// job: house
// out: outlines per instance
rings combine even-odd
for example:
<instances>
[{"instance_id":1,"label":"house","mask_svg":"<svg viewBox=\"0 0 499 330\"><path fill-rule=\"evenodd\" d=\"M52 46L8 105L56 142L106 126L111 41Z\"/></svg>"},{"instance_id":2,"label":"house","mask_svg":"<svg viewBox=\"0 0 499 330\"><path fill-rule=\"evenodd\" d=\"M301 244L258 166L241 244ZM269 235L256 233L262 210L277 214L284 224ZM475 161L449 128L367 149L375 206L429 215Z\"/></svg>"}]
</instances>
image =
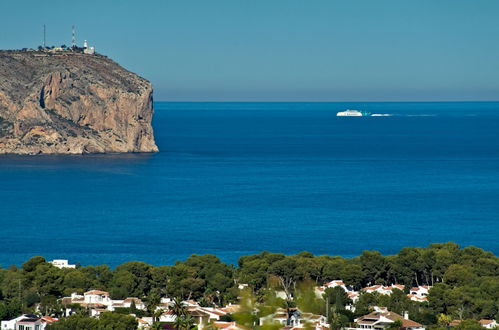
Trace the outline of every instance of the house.
<instances>
[{"instance_id":1,"label":"house","mask_svg":"<svg viewBox=\"0 0 499 330\"><path fill-rule=\"evenodd\" d=\"M480 323L482 327L489 329L493 329L499 327L499 324L494 320L481 319L479 322Z\"/></svg>"},{"instance_id":2,"label":"house","mask_svg":"<svg viewBox=\"0 0 499 330\"><path fill-rule=\"evenodd\" d=\"M227 313L235 313L239 311L240 307L241 306L237 304L233 304L229 303L229 304L222 308L219 309Z\"/></svg>"},{"instance_id":3,"label":"house","mask_svg":"<svg viewBox=\"0 0 499 330\"><path fill-rule=\"evenodd\" d=\"M423 302L427 302L428 300L429 291L431 288L431 286L420 286L416 287L412 287L410 290L409 294L407 295L412 301Z\"/></svg>"},{"instance_id":4,"label":"house","mask_svg":"<svg viewBox=\"0 0 499 330\"><path fill-rule=\"evenodd\" d=\"M76 265L70 264L69 264L68 260L62 259L53 259L55 260L48 262L51 264L56 267L61 269L66 268L76 268Z\"/></svg>"},{"instance_id":5,"label":"house","mask_svg":"<svg viewBox=\"0 0 499 330\"><path fill-rule=\"evenodd\" d=\"M146 307L142 300L138 298L133 297L129 297L123 300L111 300L111 305L109 306L109 310L113 311L117 308L131 308L133 304L135 304L135 308L140 310L144 310L147 308Z\"/></svg>"},{"instance_id":6,"label":"house","mask_svg":"<svg viewBox=\"0 0 499 330\"><path fill-rule=\"evenodd\" d=\"M85 292L84 295L84 303L89 304L96 304L111 305L112 303L108 292L99 290L90 290L92 291Z\"/></svg>"},{"instance_id":7,"label":"house","mask_svg":"<svg viewBox=\"0 0 499 330\"><path fill-rule=\"evenodd\" d=\"M207 313L197 308L188 308L188 314L192 317L194 325L195 325L200 329L204 328L209 322L210 320L210 315Z\"/></svg>"},{"instance_id":8,"label":"house","mask_svg":"<svg viewBox=\"0 0 499 330\"><path fill-rule=\"evenodd\" d=\"M416 287L412 287L409 294L413 295L420 298L426 297L429 295L429 291L431 288L431 286L420 286Z\"/></svg>"},{"instance_id":9,"label":"house","mask_svg":"<svg viewBox=\"0 0 499 330\"><path fill-rule=\"evenodd\" d=\"M36 315L30 314L24 314L14 319L7 321L1 321L0 329L5 330L44 330L48 324L52 323L57 321L57 319L50 317L46 316L44 317L40 317Z\"/></svg>"},{"instance_id":10,"label":"house","mask_svg":"<svg viewBox=\"0 0 499 330\"><path fill-rule=\"evenodd\" d=\"M421 297L411 294L407 294L407 296L408 296L410 300L418 302L427 302L428 300L428 298L426 297Z\"/></svg>"},{"instance_id":11,"label":"house","mask_svg":"<svg viewBox=\"0 0 499 330\"><path fill-rule=\"evenodd\" d=\"M227 314L228 313L219 308L209 307L199 307L199 310L208 314L209 316L209 321L217 321L219 320L221 316L223 316Z\"/></svg>"},{"instance_id":12,"label":"house","mask_svg":"<svg viewBox=\"0 0 499 330\"><path fill-rule=\"evenodd\" d=\"M325 287L328 288L333 288L337 286L339 286L344 289L342 290L349 291L350 291L350 288L347 288L347 287L342 280L334 280L324 284Z\"/></svg>"},{"instance_id":13,"label":"house","mask_svg":"<svg viewBox=\"0 0 499 330\"><path fill-rule=\"evenodd\" d=\"M402 321L402 328L408 330L424 330L424 326L408 318L408 313L406 313L402 316L393 312L389 312L386 308L375 307L375 311L354 320L356 327L345 328L349 330L380 329L384 329L388 327L397 321Z\"/></svg>"},{"instance_id":14,"label":"house","mask_svg":"<svg viewBox=\"0 0 499 330\"><path fill-rule=\"evenodd\" d=\"M380 294L386 295L390 295L394 292L392 291L396 289L403 291L405 287L406 286L398 284L394 284L389 286L375 285L363 288L362 291L366 292L367 293L372 293L377 292Z\"/></svg>"},{"instance_id":15,"label":"house","mask_svg":"<svg viewBox=\"0 0 499 330\"><path fill-rule=\"evenodd\" d=\"M273 324L277 323L286 328L300 329L305 328L309 328L319 330L325 329L329 329L330 325L329 325L325 316L312 314L313 313L304 313L297 309L296 308L288 310L280 308L273 314L260 318L260 325L267 324Z\"/></svg>"},{"instance_id":16,"label":"house","mask_svg":"<svg viewBox=\"0 0 499 330\"><path fill-rule=\"evenodd\" d=\"M73 309L70 305L77 304L85 308L90 309L91 316L97 316L106 311L114 311L118 308L130 308L134 304L137 309L144 310L147 308L140 298L130 297L123 300L112 300L110 297L108 292L99 290L91 290L86 292L82 295L78 295L77 293L72 293L70 297L64 297L61 301L66 307L65 315L68 316L72 313Z\"/></svg>"},{"instance_id":17,"label":"house","mask_svg":"<svg viewBox=\"0 0 499 330\"><path fill-rule=\"evenodd\" d=\"M218 328L216 329L231 330L243 330L246 329L236 324L236 322L222 322L218 321L212 323L213 327Z\"/></svg>"},{"instance_id":18,"label":"house","mask_svg":"<svg viewBox=\"0 0 499 330\"><path fill-rule=\"evenodd\" d=\"M138 325L138 329L140 330L145 329L150 329L153 323L152 318L153 317L144 317L140 318L137 318Z\"/></svg>"}]
</instances>

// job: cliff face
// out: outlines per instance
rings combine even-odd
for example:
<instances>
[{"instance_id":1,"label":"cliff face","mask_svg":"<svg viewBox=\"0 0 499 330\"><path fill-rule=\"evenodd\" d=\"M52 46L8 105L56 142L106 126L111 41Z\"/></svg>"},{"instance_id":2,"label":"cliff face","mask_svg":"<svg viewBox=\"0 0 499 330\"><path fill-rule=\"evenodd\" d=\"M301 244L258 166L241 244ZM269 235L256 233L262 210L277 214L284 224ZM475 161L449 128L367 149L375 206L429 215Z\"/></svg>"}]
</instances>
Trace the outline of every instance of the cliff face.
<instances>
[{"instance_id":1,"label":"cliff face","mask_svg":"<svg viewBox=\"0 0 499 330\"><path fill-rule=\"evenodd\" d=\"M78 54L69 52L56 53L51 55L39 52L22 52L0 51L0 153L29 154L70 154L120 152L155 152L159 149L155 145L151 123L153 114L152 87L148 81L126 70L113 61L103 56Z\"/></svg>"}]
</instances>

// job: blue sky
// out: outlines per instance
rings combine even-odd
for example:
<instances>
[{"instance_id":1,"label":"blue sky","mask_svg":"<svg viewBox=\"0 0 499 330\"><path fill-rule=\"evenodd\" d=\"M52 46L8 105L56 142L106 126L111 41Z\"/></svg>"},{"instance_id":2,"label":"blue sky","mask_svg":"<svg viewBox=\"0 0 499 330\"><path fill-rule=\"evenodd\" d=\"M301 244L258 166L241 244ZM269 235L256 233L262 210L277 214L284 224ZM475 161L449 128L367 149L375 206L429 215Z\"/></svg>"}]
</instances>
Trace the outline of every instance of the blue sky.
<instances>
[{"instance_id":1,"label":"blue sky","mask_svg":"<svg viewBox=\"0 0 499 330\"><path fill-rule=\"evenodd\" d=\"M76 24L79 44L86 38L100 52L111 57L128 69L154 82L156 100L179 101L432 101L455 100L499 100L499 1L495 0L279 0L213 0L73 1L69 0L29 1L0 0L0 49L34 47L41 45L43 24L47 24L47 44L52 45L71 44L71 24Z\"/></svg>"}]
</instances>

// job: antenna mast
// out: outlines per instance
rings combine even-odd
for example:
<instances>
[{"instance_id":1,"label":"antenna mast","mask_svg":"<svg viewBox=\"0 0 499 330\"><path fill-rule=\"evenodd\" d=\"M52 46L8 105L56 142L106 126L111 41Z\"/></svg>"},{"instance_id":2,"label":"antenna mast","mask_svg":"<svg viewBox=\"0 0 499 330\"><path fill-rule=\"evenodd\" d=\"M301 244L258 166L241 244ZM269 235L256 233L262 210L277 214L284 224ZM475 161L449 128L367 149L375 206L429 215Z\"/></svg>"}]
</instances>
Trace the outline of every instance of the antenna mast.
<instances>
[{"instance_id":1,"label":"antenna mast","mask_svg":"<svg viewBox=\"0 0 499 330\"><path fill-rule=\"evenodd\" d=\"M75 27L73 24L72 29L72 47L73 49L76 48L76 34Z\"/></svg>"},{"instance_id":2,"label":"antenna mast","mask_svg":"<svg viewBox=\"0 0 499 330\"><path fill-rule=\"evenodd\" d=\"M46 26L44 23L43 28L43 48L46 48Z\"/></svg>"}]
</instances>

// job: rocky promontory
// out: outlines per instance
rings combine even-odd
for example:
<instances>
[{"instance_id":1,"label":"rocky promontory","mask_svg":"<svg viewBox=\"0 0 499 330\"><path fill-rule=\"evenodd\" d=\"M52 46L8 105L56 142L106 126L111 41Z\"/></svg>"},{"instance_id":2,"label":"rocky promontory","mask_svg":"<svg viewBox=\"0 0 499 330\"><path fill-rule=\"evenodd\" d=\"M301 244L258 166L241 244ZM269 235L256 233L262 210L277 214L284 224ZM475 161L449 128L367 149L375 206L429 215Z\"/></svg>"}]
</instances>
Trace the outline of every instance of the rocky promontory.
<instances>
[{"instance_id":1,"label":"rocky promontory","mask_svg":"<svg viewBox=\"0 0 499 330\"><path fill-rule=\"evenodd\" d=\"M0 154L71 154L125 152L158 152L151 124L153 112L152 86L150 82L127 70L103 55L90 55L68 51L53 53L38 51L0 51Z\"/></svg>"}]
</instances>

